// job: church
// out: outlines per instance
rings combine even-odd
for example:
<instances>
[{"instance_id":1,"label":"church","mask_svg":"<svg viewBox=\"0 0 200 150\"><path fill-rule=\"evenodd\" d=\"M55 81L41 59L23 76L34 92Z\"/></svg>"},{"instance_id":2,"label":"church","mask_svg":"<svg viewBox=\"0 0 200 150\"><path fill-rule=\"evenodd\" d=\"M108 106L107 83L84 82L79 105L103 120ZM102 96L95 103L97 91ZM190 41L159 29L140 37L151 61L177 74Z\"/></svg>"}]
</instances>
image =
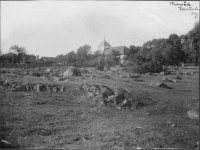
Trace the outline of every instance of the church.
<instances>
[{"instance_id":1,"label":"church","mask_svg":"<svg viewBox=\"0 0 200 150\"><path fill-rule=\"evenodd\" d=\"M111 46L105 39L99 44L98 49L100 52L105 54L106 55L111 52L113 51L111 50L114 50L119 51L121 55L120 56L120 63L122 63L123 65L124 61L124 60L130 49L125 46L121 46L111 47Z\"/></svg>"}]
</instances>

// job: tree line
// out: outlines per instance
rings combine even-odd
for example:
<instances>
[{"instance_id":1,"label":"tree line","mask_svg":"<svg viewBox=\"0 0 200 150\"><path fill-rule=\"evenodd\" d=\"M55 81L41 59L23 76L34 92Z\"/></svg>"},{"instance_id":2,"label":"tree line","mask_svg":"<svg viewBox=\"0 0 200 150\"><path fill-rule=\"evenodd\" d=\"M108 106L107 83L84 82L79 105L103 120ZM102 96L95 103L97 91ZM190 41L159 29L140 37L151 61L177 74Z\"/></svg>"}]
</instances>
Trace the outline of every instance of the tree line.
<instances>
[{"instance_id":1,"label":"tree line","mask_svg":"<svg viewBox=\"0 0 200 150\"><path fill-rule=\"evenodd\" d=\"M198 66L199 60L199 48L200 44L199 39L199 22L196 22L194 26L187 34L179 36L176 34L172 34L166 39L162 38L158 39L154 39L150 41L145 42L142 46L138 46L130 45L130 50L127 54L125 61L129 66L137 65L141 68L142 67L146 67L148 71L153 71L155 72L161 69L161 66L166 65L177 65L181 63L193 63ZM98 50L92 53L90 45L86 44L84 46L80 46L76 51L70 51L69 53L57 55L56 57L58 61L65 65L84 66L92 67L100 65L107 65L111 66L119 63L119 57L120 53L115 49L106 56ZM8 53L2 54L2 51L0 51L0 60L7 58L12 62L18 63L24 59L32 55L28 55L26 50L24 47L20 47L17 45L13 45L15 46L11 46Z\"/></svg>"},{"instance_id":2,"label":"tree line","mask_svg":"<svg viewBox=\"0 0 200 150\"><path fill-rule=\"evenodd\" d=\"M172 34L166 39L162 38L158 39L154 39L150 41L145 42L142 46L138 46L130 45L130 51L127 53L126 62L133 65L134 63L141 64L148 66L155 66L154 70L161 68L161 66L166 65L178 65L182 63L193 63L198 66L199 60L199 22L196 22L193 28L187 34L179 36L176 34ZM118 51L114 50L107 55L105 60L105 55L100 53L100 51L95 51L92 55L91 51L91 46L85 45L78 48L76 52L72 51L64 55L58 55L57 57L62 63L67 64L81 65L90 66L94 66L100 64L114 65L119 63L119 57L120 53Z\"/></svg>"}]
</instances>

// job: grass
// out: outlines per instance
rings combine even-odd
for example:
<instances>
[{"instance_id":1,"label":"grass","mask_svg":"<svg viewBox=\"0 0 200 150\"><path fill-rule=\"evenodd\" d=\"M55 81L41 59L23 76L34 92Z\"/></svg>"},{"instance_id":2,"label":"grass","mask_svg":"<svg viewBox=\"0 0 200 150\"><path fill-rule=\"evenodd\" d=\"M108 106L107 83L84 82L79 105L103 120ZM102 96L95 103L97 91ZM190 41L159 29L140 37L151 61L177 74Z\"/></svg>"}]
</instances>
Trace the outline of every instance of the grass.
<instances>
[{"instance_id":1,"label":"grass","mask_svg":"<svg viewBox=\"0 0 200 150\"><path fill-rule=\"evenodd\" d=\"M6 90L0 90L0 121L0 139L6 140L20 148L45 148L94 149L121 149L148 148L197 148L197 142L199 139L199 120L191 120L187 115L187 111L194 108L199 110L197 106L198 98L198 88L199 74L187 75L181 75L182 80L178 83L165 83L173 89L162 88L149 86L151 80L161 80L162 76L147 76L143 75L139 78L145 82L138 82L131 78L120 78L117 74L110 72L93 71L93 74L82 74L82 77L74 77L65 83L59 83L42 80L36 77L26 77L14 74L9 76L10 79L22 81L27 78L27 82L44 82L48 84L63 84L67 87L67 91L54 93L46 92L13 92ZM124 88L132 94L130 98L133 103L139 101L147 104L131 110L120 110L116 108L99 105L95 100L86 96L82 91L78 91L75 87L80 85L84 82L95 84L100 83L115 88ZM178 127L171 127L167 122L175 123ZM113 79L101 78L105 75L109 76ZM127 74L122 70L120 74ZM193 68L189 70L199 70ZM7 76L2 74L2 78ZM149 113L149 115L144 114Z\"/></svg>"}]
</instances>

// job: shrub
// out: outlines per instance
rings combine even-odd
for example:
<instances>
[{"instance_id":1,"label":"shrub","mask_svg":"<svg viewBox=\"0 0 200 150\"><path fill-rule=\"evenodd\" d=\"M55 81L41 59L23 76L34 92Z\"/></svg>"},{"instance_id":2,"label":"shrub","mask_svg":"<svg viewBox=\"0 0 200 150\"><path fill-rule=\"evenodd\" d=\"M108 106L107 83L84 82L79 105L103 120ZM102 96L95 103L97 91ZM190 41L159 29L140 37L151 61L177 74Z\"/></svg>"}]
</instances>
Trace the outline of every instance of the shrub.
<instances>
[{"instance_id":1,"label":"shrub","mask_svg":"<svg viewBox=\"0 0 200 150\"><path fill-rule=\"evenodd\" d=\"M151 62L153 61L141 64L136 64L133 66L129 66L128 69L129 72L139 73L143 74L149 72L157 73L162 71L162 65L155 62Z\"/></svg>"}]
</instances>

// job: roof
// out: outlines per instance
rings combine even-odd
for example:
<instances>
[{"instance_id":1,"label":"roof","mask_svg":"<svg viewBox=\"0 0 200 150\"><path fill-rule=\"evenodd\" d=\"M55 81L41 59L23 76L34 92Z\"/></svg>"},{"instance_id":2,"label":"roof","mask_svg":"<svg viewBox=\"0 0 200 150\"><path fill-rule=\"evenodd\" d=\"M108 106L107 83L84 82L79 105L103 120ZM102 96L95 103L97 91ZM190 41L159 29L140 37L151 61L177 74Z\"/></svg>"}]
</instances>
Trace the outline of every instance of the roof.
<instances>
[{"instance_id":1,"label":"roof","mask_svg":"<svg viewBox=\"0 0 200 150\"><path fill-rule=\"evenodd\" d=\"M99 47L102 46L110 46L111 48L111 46L104 38L103 43L102 41L99 45Z\"/></svg>"},{"instance_id":2,"label":"roof","mask_svg":"<svg viewBox=\"0 0 200 150\"><path fill-rule=\"evenodd\" d=\"M43 61L53 62L57 61L57 59L53 57L41 57L41 59L45 60Z\"/></svg>"},{"instance_id":3,"label":"roof","mask_svg":"<svg viewBox=\"0 0 200 150\"><path fill-rule=\"evenodd\" d=\"M121 54L121 55L125 55L127 52L127 51L131 50L125 46L118 46L116 47L112 47L104 50L104 54L106 54L106 55L112 51L113 50L119 51Z\"/></svg>"}]
</instances>

